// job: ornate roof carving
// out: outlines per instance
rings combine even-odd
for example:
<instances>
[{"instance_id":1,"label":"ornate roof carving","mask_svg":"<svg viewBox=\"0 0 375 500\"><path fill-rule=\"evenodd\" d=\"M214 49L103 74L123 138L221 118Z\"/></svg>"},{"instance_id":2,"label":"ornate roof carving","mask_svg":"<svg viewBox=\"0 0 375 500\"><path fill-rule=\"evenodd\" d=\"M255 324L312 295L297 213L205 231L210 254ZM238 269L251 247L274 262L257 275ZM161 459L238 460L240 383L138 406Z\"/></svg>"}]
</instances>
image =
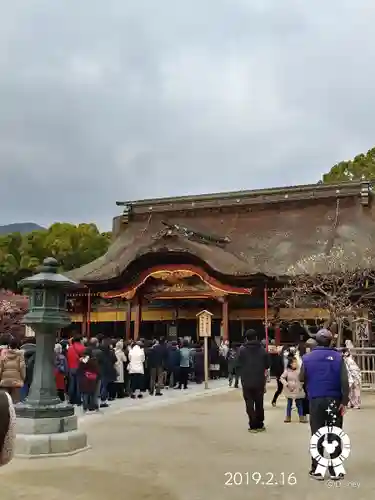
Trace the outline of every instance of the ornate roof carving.
<instances>
[{"instance_id":1,"label":"ornate roof carving","mask_svg":"<svg viewBox=\"0 0 375 500\"><path fill-rule=\"evenodd\" d=\"M160 231L153 236L153 239L156 240L163 238L170 238L178 236L200 243L207 244L212 244L217 245L223 247L231 242L230 237L225 237L215 236L207 233L203 233L189 228L184 225L178 224L172 224L165 221L160 222L166 227Z\"/></svg>"}]
</instances>

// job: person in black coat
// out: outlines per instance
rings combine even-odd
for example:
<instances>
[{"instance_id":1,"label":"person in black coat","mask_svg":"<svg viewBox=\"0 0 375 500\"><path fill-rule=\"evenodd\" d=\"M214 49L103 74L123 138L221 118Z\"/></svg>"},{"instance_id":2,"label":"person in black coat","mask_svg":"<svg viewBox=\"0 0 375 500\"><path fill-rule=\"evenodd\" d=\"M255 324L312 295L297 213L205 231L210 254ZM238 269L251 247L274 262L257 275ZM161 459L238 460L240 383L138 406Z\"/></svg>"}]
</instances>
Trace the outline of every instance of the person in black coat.
<instances>
[{"instance_id":1,"label":"person in black coat","mask_svg":"<svg viewBox=\"0 0 375 500\"><path fill-rule=\"evenodd\" d=\"M219 348L215 341L211 341L211 345L209 351L210 374L211 379L218 379L220 375L220 357Z\"/></svg>"},{"instance_id":2,"label":"person in black coat","mask_svg":"<svg viewBox=\"0 0 375 500\"><path fill-rule=\"evenodd\" d=\"M145 340L144 347L145 356L144 371L144 383L143 392L147 391L151 392L151 371L155 368L156 364L156 357L153 348L157 341L154 339L153 341Z\"/></svg>"},{"instance_id":3,"label":"person in black coat","mask_svg":"<svg viewBox=\"0 0 375 500\"><path fill-rule=\"evenodd\" d=\"M178 345L177 341L173 341L168 347L167 375L167 383L171 388L177 386L179 380L180 358L180 354Z\"/></svg>"},{"instance_id":4,"label":"person in black coat","mask_svg":"<svg viewBox=\"0 0 375 500\"><path fill-rule=\"evenodd\" d=\"M228 371L228 378L229 386L231 387L234 379L234 387L238 389L239 381L239 376L238 361L240 345L232 343L227 355Z\"/></svg>"},{"instance_id":5,"label":"person in black coat","mask_svg":"<svg viewBox=\"0 0 375 500\"><path fill-rule=\"evenodd\" d=\"M26 368L26 374L24 382L24 386L21 389L21 400L23 400L28 396L33 379L36 351L35 338L34 342L30 342L30 338L26 343L22 345L22 349L24 353L25 362Z\"/></svg>"},{"instance_id":6,"label":"person in black coat","mask_svg":"<svg viewBox=\"0 0 375 500\"><path fill-rule=\"evenodd\" d=\"M245 333L245 344L239 349L238 363L238 367L241 379L243 394L246 406L246 410L249 420L249 432L259 432L265 430L264 423L264 395L266 380L266 374L269 367L269 358L267 352L261 344L255 331L251 329Z\"/></svg>"},{"instance_id":7,"label":"person in black coat","mask_svg":"<svg viewBox=\"0 0 375 500\"><path fill-rule=\"evenodd\" d=\"M279 397L283 390L283 385L280 380L281 375L284 371L284 356L282 352L278 352L274 357L273 371L276 378L277 384L277 388L274 394L272 401L272 406L275 407L277 402L278 397Z\"/></svg>"},{"instance_id":8,"label":"person in black coat","mask_svg":"<svg viewBox=\"0 0 375 500\"><path fill-rule=\"evenodd\" d=\"M201 384L204 378L204 352L201 345L196 345L194 350L193 363L194 375L195 381L197 384Z\"/></svg>"},{"instance_id":9,"label":"person in black coat","mask_svg":"<svg viewBox=\"0 0 375 500\"><path fill-rule=\"evenodd\" d=\"M159 342L155 343L150 354L151 354L153 366L151 367L150 374L150 394L154 394L155 390L155 396L162 396L161 389L164 386L165 372L167 368L168 360L168 349L164 337L161 337Z\"/></svg>"},{"instance_id":10,"label":"person in black coat","mask_svg":"<svg viewBox=\"0 0 375 500\"><path fill-rule=\"evenodd\" d=\"M100 397L101 399L101 407L108 407L108 402L109 392L108 392L110 384L115 382L117 378L117 373L115 367L117 360L114 350L112 347L110 339L105 338L102 342L100 349L101 353L99 356L95 356L98 362L99 366L99 371L101 379Z\"/></svg>"}]
</instances>

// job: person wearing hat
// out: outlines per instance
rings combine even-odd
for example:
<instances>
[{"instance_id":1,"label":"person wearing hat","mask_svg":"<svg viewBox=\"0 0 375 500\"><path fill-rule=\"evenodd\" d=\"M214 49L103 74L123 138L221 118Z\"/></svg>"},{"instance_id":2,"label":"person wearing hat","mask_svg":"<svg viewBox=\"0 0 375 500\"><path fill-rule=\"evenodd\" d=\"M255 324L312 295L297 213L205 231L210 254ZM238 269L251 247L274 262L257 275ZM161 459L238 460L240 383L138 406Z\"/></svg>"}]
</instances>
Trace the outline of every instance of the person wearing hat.
<instances>
[{"instance_id":1,"label":"person wearing hat","mask_svg":"<svg viewBox=\"0 0 375 500\"><path fill-rule=\"evenodd\" d=\"M245 332L245 344L240 348L238 358L238 368L241 379L243 394L246 406L246 410L249 420L249 431L254 433L264 431L264 396L267 371L269 367L269 359L266 351L258 339L257 334L254 330L250 329Z\"/></svg>"},{"instance_id":2,"label":"person wearing hat","mask_svg":"<svg viewBox=\"0 0 375 500\"><path fill-rule=\"evenodd\" d=\"M311 352L311 350L317 346L317 343L315 339L316 338L310 338L308 339L305 344L306 348L306 353Z\"/></svg>"},{"instance_id":3,"label":"person wearing hat","mask_svg":"<svg viewBox=\"0 0 375 500\"><path fill-rule=\"evenodd\" d=\"M347 369L340 353L332 347L333 335L329 330L323 328L317 332L315 339L317 345L308 353L303 356L300 374L300 380L306 385L309 401L311 434L313 435L322 427L328 426L343 427L343 417L349 398L349 389ZM318 464L315 459L312 459L311 469L309 473L310 477L319 480L324 480L324 476L316 471ZM343 480L343 474L336 475L333 467L328 467L331 480ZM336 458L342 453L340 439L331 458ZM319 443L318 447L320 454L324 456L324 450Z\"/></svg>"}]
</instances>

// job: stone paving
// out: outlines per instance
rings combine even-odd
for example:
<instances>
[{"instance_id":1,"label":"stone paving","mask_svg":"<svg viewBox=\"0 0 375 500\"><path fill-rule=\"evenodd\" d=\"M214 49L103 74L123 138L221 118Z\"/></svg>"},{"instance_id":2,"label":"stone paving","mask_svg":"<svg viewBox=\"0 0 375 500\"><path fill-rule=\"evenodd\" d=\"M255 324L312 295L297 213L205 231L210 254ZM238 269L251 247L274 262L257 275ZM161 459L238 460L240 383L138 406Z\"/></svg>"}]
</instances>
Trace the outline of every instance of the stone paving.
<instances>
[{"instance_id":1,"label":"stone paving","mask_svg":"<svg viewBox=\"0 0 375 500\"><path fill-rule=\"evenodd\" d=\"M163 398L147 397L143 400L117 402L102 415L89 415L81 418L80 424L88 433L92 449L84 453L66 458L27 460L16 460L0 470L0 500L38 499L59 500L96 500L108 498L125 498L131 500L184 500L265 499L272 498L305 500L334 498L372 499L375 489L375 457L373 453L373 418L375 407L375 398L371 395L364 395L363 409L349 411L345 421L345 429L352 441L352 453L345 466L348 472L345 481L333 488L329 482L318 483L308 478L309 457L308 452L309 426L295 422L288 424L283 423L285 400L281 397L277 408L272 408L268 400L266 407L267 432L255 435L248 433L241 391L227 388L225 382L212 383L209 391L192 386L188 391L165 391ZM270 481L279 485L258 485L250 479L253 472L259 472L262 477L260 483ZM287 481L289 474L296 478L296 484L281 486L283 478ZM267 401L273 390L269 387Z\"/></svg>"}]
</instances>

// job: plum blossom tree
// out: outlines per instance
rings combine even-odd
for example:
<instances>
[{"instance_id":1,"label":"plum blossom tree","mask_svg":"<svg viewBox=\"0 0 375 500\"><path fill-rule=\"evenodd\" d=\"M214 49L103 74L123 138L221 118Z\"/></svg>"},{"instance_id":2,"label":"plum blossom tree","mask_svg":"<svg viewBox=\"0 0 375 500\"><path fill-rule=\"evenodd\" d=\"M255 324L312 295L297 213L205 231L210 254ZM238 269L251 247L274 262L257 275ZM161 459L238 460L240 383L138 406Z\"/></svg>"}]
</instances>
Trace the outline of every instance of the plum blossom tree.
<instances>
[{"instance_id":1,"label":"plum blossom tree","mask_svg":"<svg viewBox=\"0 0 375 500\"><path fill-rule=\"evenodd\" d=\"M359 256L357 252L350 254L344 252L343 248L334 247L328 254L324 253L310 256L302 259L288 269L288 281L285 287L276 292L271 298L272 304L280 306L297 308L301 307L315 307L328 310L329 318L329 323L338 337L337 344L341 343L343 327L349 318L356 319L363 317L363 313L369 302L374 296L374 292L371 286L375 281L374 263L369 251L365 251Z\"/></svg>"},{"instance_id":2,"label":"plum blossom tree","mask_svg":"<svg viewBox=\"0 0 375 500\"><path fill-rule=\"evenodd\" d=\"M5 335L3 334L19 337L23 336L24 327L21 323L21 321L28 308L28 299L26 296L18 295L6 290L0 290L0 334Z\"/></svg>"}]
</instances>

